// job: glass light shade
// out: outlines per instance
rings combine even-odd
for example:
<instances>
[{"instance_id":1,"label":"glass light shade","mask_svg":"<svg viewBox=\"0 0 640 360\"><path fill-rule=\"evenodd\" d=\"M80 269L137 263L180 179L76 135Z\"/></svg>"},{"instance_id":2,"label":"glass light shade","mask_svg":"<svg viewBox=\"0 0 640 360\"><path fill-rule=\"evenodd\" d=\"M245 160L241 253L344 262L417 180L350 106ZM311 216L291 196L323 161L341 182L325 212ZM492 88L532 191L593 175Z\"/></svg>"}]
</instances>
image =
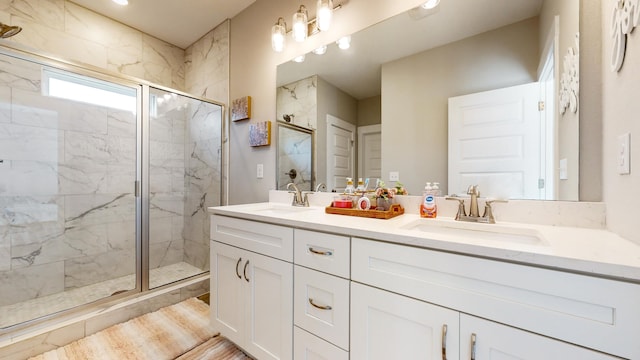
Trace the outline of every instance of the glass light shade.
<instances>
[{"instance_id":1,"label":"glass light shade","mask_svg":"<svg viewBox=\"0 0 640 360\"><path fill-rule=\"evenodd\" d=\"M303 55L300 55L294 58L293 61L299 63L304 62L305 58L305 57L304 53Z\"/></svg>"},{"instance_id":2,"label":"glass light shade","mask_svg":"<svg viewBox=\"0 0 640 360\"><path fill-rule=\"evenodd\" d=\"M282 52L284 48L285 44L286 31L286 27L282 18L280 18L278 22L272 28L271 35L272 47L274 51L278 52Z\"/></svg>"},{"instance_id":3,"label":"glass light shade","mask_svg":"<svg viewBox=\"0 0 640 360\"><path fill-rule=\"evenodd\" d=\"M339 48L344 50L349 49L351 40L351 38L350 36L346 36L341 38L337 41L337 44Z\"/></svg>"},{"instance_id":4,"label":"glass light shade","mask_svg":"<svg viewBox=\"0 0 640 360\"><path fill-rule=\"evenodd\" d=\"M327 31L330 27L332 21L333 7L333 0L317 0L317 12L316 18L317 26L320 31Z\"/></svg>"},{"instance_id":5,"label":"glass light shade","mask_svg":"<svg viewBox=\"0 0 640 360\"><path fill-rule=\"evenodd\" d=\"M293 15L292 20L292 33L295 41L300 42L304 41L308 35L308 18L306 8L304 5L301 5L298 11Z\"/></svg>"}]
</instances>

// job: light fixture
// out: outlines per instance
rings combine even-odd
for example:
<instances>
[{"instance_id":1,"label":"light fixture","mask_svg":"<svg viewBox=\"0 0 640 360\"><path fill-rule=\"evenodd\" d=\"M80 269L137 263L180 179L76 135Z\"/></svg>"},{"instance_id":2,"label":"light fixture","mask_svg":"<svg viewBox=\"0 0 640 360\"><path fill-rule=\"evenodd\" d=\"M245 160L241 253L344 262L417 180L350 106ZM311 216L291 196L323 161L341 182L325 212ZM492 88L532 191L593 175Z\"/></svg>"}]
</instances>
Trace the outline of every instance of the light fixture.
<instances>
[{"instance_id":1,"label":"light fixture","mask_svg":"<svg viewBox=\"0 0 640 360\"><path fill-rule=\"evenodd\" d=\"M299 10L293 14L292 21L292 32L294 40L298 42L302 42L307 38L308 34L308 19L306 7L301 4Z\"/></svg>"},{"instance_id":2,"label":"light fixture","mask_svg":"<svg viewBox=\"0 0 640 360\"><path fill-rule=\"evenodd\" d=\"M329 30L332 21L333 7L333 0L318 0L317 3L316 22L317 28L321 31L325 31Z\"/></svg>"},{"instance_id":3,"label":"light fixture","mask_svg":"<svg viewBox=\"0 0 640 360\"><path fill-rule=\"evenodd\" d=\"M115 3L119 5L128 5L128 0L111 0Z\"/></svg>"},{"instance_id":4,"label":"light fixture","mask_svg":"<svg viewBox=\"0 0 640 360\"><path fill-rule=\"evenodd\" d=\"M293 14L292 18L291 29L287 32L286 23L282 17L278 18L277 22L272 28L271 33L272 47L275 52L283 52L285 45L285 38L286 34L291 33L295 41L302 42L308 37L322 31L327 31L331 24L333 16L333 12L341 8L349 0L344 0L343 3L333 6L333 0L317 0L317 7L316 18L309 20L306 5L300 5L298 10Z\"/></svg>"},{"instance_id":5,"label":"light fixture","mask_svg":"<svg viewBox=\"0 0 640 360\"><path fill-rule=\"evenodd\" d=\"M317 55L321 55L325 54L327 50L327 46L325 45L322 46L317 48L313 50L313 53Z\"/></svg>"},{"instance_id":6,"label":"light fixture","mask_svg":"<svg viewBox=\"0 0 640 360\"><path fill-rule=\"evenodd\" d=\"M351 37L349 36L345 36L341 38L336 42L339 48L343 50L349 49L351 40Z\"/></svg>"},{"instance_id":7,"label":"light fixture","mask_svg":"<svg viewBox=\"0 0 640 360\"><path fill-rule=\"evenodd\" d=\"M283 18L281 16L277 22L272 28L271 35L272 42L272 46L273 50L277 52L281 52L284 50L286 33L286 24Z\"/></svg>"},{"instance_id":8,"label":"light fixture","mask_svg":"<svg viewBox=\"0 0 640 360\"><path fill-rule=\"evenodd\" d=\"M423 7L421 8L428 10L432 9L439 5L440 1L441 0L428 0L420 6Z\"/></svg>"},{"instance_id":9,"label":"light fixture","mask_svg":"<svg viewBox=\"0 0 640 360\"><path fill-rule=\"evenodd\" d=\"M303 53L302 55L296 56L293 60L294 62L299 63L304 62L305 58L305 56Z\"/></svg>"}]
</instances>

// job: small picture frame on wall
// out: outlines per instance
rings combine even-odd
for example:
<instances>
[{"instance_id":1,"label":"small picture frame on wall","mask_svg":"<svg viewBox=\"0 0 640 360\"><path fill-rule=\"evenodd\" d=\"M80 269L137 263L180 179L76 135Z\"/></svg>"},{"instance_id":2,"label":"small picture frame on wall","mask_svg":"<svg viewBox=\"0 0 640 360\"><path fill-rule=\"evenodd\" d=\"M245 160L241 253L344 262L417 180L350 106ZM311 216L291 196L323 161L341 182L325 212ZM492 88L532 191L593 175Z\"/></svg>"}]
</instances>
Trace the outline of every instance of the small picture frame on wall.
<instances>
[{"instance_id":1,"label":"small picture frame on wall","mask_svg":"<svg viewBox=\"0 0 640 360\"><path fill-rule=\"evenodd\" d=\"M254 147L265 146L269 146L271 138L271 123L269 120L264 122L260 122L255 124L251 124L249 130L249 138L250 146Z\"/></svg>"},{"instance_id":2,"label":"small picture frame on wall","mask_svg":"<svg viewBox=\"0 0 640 360\"><path fill-rule=\"evenodd\" d=\"M236 121L250 119L251 117L251 96L245 96L232 101L231 112L231 120Z\"/></svg>"}]
</instances>

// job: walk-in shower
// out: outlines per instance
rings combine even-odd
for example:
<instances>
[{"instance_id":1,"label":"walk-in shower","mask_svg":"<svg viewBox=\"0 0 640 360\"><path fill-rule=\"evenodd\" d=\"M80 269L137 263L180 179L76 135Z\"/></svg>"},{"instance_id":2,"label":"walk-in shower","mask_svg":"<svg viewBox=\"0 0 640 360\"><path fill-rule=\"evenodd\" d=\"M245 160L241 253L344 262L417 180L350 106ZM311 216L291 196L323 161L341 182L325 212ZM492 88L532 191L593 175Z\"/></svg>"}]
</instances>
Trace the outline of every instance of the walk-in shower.
<instances>
[{"instance_id":1,"label":"walk-in shower","mask_svg":"<svg viewBox=\"0 0 640 360\"><path fill-rule=\"evenodd\" d=\"M0 49L0 335L38 319L124 293L133 294L208 272L208 221L206 207L220 204L221 182L221 142L223 107L219 104L178 92L29 55Z\"/></svg>"}]
</instances>

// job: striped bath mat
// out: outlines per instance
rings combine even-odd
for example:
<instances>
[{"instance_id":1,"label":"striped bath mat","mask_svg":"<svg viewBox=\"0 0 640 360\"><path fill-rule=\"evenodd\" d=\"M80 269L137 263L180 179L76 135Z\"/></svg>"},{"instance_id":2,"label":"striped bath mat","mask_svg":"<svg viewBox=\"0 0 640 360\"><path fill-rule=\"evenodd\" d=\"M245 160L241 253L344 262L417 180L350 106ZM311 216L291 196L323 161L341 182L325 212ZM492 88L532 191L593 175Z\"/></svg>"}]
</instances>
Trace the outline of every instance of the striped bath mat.
<instances>
[{"instance_id":1,"label":"striped bath mat","mask_svg":"<svg viewBox=\"0 0 640 360\"><path fill-rule=\"evenodd\" d=\"M157 360L183 359L194 360L222 360L249 359L242 352L226 339L213 333L209 325L209 305L195 298L191 298L182 302L175 304L110 327L92 335L76 341L65 346L42 354L32 358L34 360L84 360L91 359L108 360L112 359L117 360L133 359L138 360L150 359Z\"/></svg>"}]
</instances>

